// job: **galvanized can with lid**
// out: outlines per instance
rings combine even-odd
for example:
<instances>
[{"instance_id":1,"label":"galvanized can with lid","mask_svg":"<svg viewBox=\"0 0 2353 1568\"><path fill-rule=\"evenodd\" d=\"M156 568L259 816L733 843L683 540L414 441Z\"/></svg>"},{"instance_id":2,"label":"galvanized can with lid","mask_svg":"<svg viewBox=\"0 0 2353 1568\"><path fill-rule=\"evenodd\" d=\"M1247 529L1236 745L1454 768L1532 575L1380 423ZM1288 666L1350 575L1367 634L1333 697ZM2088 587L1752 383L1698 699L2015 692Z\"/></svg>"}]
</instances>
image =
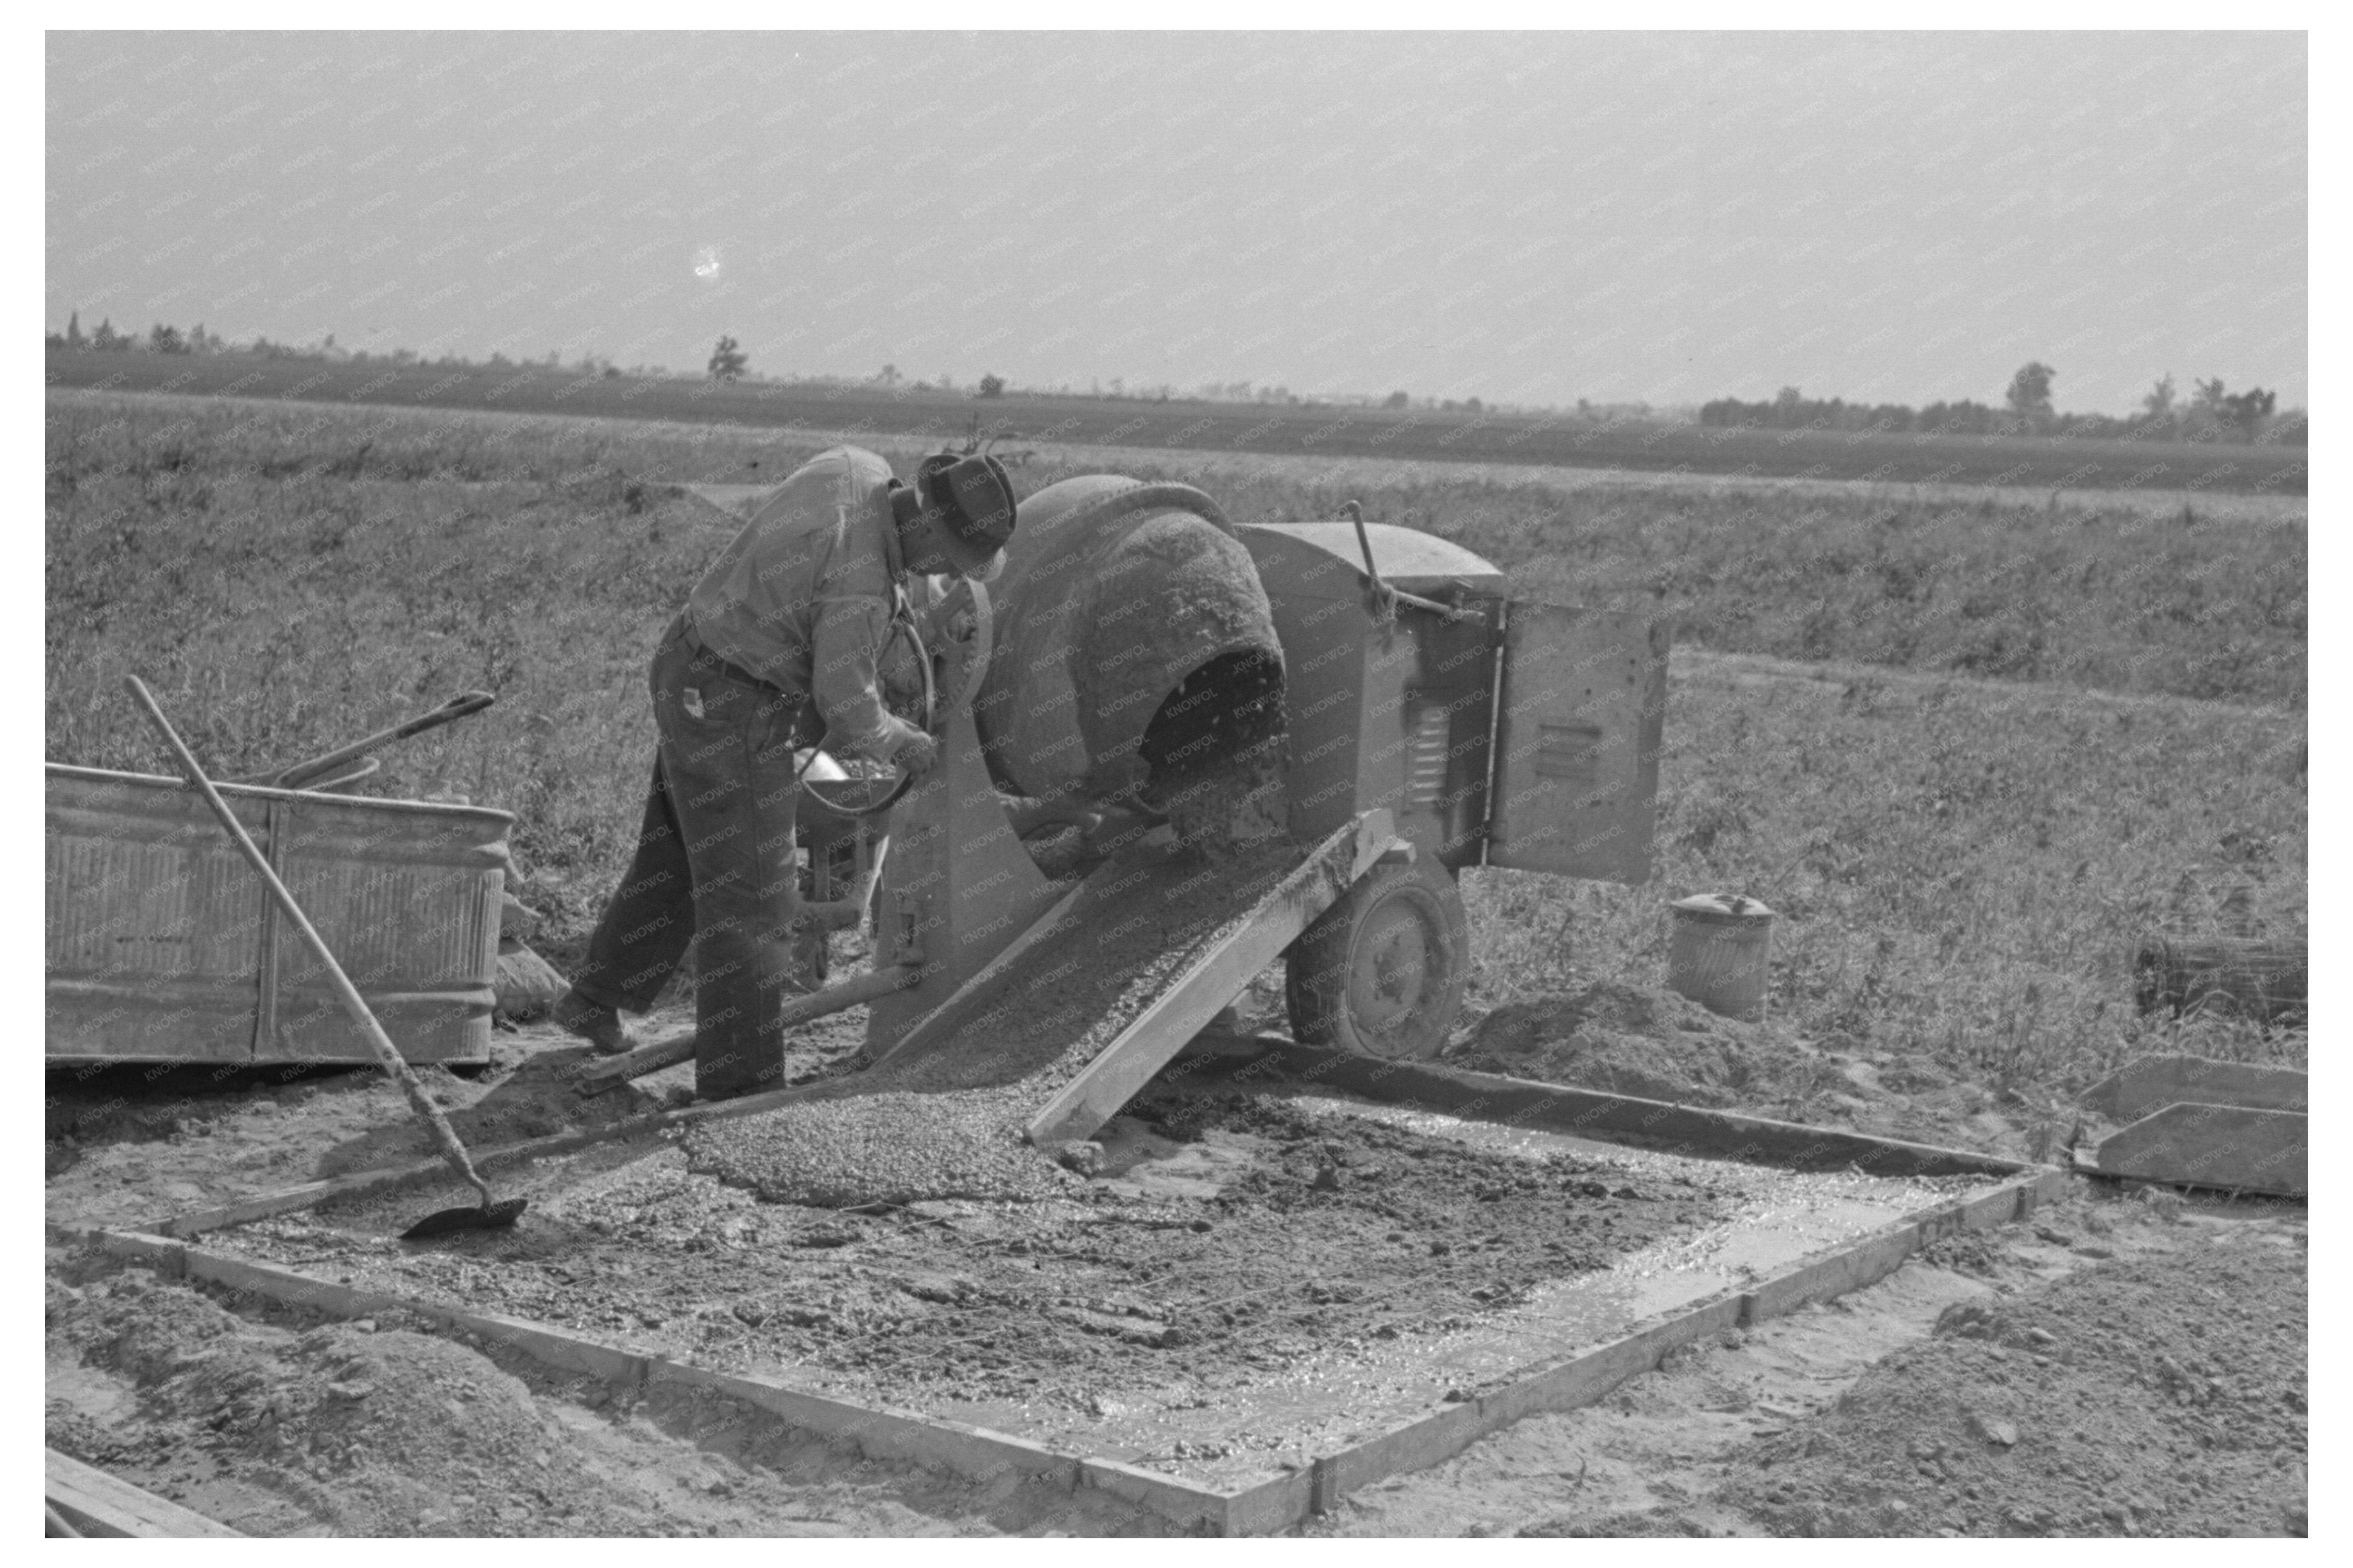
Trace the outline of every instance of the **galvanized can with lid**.
<instances>
[{"instance_id":1,"label":"galvanized can with lid","mask_svg":"<svg viewBox=\"0 0 2353 1568\"><path fill-rule=\"evenodd\" d=\"M1680 900L1671 905L1672 927L1667 979L1670 988L1723 1016L1751 1023L1764 1018L1773 911L1759 900L1736 894L1702 894Z\"/></svg>"}]
</instances>

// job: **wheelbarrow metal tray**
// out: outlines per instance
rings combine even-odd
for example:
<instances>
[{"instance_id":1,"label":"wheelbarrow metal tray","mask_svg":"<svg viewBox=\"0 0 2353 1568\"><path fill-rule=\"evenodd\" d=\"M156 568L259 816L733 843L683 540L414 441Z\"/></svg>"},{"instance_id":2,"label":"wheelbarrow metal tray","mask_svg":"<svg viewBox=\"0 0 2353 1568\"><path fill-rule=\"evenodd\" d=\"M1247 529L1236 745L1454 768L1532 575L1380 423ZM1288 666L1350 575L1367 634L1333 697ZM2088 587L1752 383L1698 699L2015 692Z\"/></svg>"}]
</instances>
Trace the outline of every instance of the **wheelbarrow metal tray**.
<instances>
[{"instance_id":1,"label":"wheelbarrow metal tray","mask_svg":"<svg viewBox=\"0 0 2353 1568\"><path fill-rule=\"evenodd\" d=\"M46 1055L50 1061L373 1062L373 1056L335 1000L322 970L283 921L198 795L175 779L49 763L46 768ZM222 794L322 932L402 1052L412 1061L478 1063L488 1059L510 814L481 808L224 784Z\"/></svg>"}]
</instances>

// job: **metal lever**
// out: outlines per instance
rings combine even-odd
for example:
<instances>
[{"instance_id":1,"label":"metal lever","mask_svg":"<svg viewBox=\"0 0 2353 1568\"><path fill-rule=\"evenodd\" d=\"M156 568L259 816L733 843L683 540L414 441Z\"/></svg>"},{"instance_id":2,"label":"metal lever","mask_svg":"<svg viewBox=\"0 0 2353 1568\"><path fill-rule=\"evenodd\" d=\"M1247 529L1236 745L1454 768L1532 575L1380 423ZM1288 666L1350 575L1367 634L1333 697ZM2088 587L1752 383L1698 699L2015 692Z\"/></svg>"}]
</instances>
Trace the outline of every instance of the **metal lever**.
<instances>
[{"instance_id":1,"label":"metal lever","mask_svg":"<svg viewBox=\"0 0 2353 1568\"><path fill-rule=\"evenodd\" d=\"M1397 605L1407 604L1452 621L1474 618L1472 611L1392 587L1382 579L1377 567L1366 526L1361 503L1352 499L1343 504L1342 511L1354 525L1364 560L1365 571L1371 584L1371 612L1377 621L1394 623Z\"/></svg>"}]
</instances>

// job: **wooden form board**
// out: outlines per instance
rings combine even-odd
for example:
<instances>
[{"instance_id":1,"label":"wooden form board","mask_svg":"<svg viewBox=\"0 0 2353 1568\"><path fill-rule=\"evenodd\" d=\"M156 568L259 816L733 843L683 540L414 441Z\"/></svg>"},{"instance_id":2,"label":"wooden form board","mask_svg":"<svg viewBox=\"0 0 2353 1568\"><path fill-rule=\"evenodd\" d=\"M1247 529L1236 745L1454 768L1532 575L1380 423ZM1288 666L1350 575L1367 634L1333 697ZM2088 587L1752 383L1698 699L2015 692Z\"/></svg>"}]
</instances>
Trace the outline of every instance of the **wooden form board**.
<instances>
[{"instance_id":1,"label":"wooden form board","mask_svg":"<svg viewBox=\"0 0 2353 1568\"><path fill-rule=\"evenodd\" d=\"M1877 1281L1926 1244L1947 1235L2012 1222L2064 1190L2065 1176L2047 1171L2006 1184L1973 1199L1931 1210L1817 1257L1742 1291L1728 1291L1632 1328L1620 1337L1567 1357L1521 1369L1508 1380L1317 1461L1306 1469L1229 1495L1229 1531L1240 1535L1287 1529L1314 1513L1328 1511L1347 1493L1393 1475L1425 1469L1461 1452L1480 1438L1530 1415L1588 1406L1659 1363L1669 1352L1732 1328L1753 1325Z\"/></svg>"},{"instance_id":2,"label":"wooden form board","mask_svg":"<svg viewBox=\"0 0 2353 1568\"><path fill-rule=\"evenodd\" d=\"M1113 1493L1182 1528L1229 1536L1285 1531L1371 1481L1431 1466L1526 1415L1592 1404L1673 1350L1729 1327L1757 1323L1877 1281L1926 1244L1959 1231L2009 1224L2063 1193L2069 1176L2053 1169L1981 1154L1488 1075L1395 1063L1286 1045L1229 1073L1241 1083L1265 1073L1483 1120L1767 1163L1849 1163L1882 1174L1983 1174L2008 1178L1978 1196L1930 1208L1774 1275L1661 1315L1607 1342L1527 1367L1504 1382L1300 1468L1233 1491L1219 1491L1115 1460L1063 1453L1017 1436L814 1394L773 1379L719 1373L525 1320L417 1302L210 1253L174 1239L445 1173L438 1162L276 1194L164 1222L170 1236L51 1226L56 1233L192 1278L350 1318L402 1307L529 1354L547 1364L644 1388L658 1381L696 1384L744 1400L790 1425L836 1436L875 1454L968 1475L1001 1474L1008 1467ZM790 1090L491 1151L482 1160L502 1164L718 1113L742 1114L807 1091Z\"/></svg>"},{"instance_id":3,"label":"wooden form board","mask_svg":"<svg viewBox=\"0 0 2353 1568\"><path fill-rule=\"evenodd\" d=\"M671 1359L610 1345L587 1335L499 1313L480 1313L330 1282L288 1269L227 1258L166 1237L99 1229L84 1238L100 1250L155 1266L169 1274L347 1319L403 1308L450 1329L527 1354L557 1370L595 1376L643 1393L662 1383L705 1388L763 1409L792 1426L854 1445L863 1453L978 1478L1015 1471L1116 1495L1183 1529L1226 1536L1275 1533L1330 1510L1349 1492L1389 1476L1428 1468L1527 1415L1590 1405L1677 1348L1733 1327L1752 1325L1875 1282L1925 1245L1953 1234L2012 1223L2063 1193L2068 1177L2057 1170L2035 1167L1985 1194L1921 1212L1864 1237L1825 1251L1743 1290L1727 1290L1634 1326L1619 1337L1568 1356L1535 1363L1495 1384L1367 1440L1251 1486L1223 1492L1115 1460L1070 1454L1008 1434L797 1389L776 1378L717 1373Z\"/></svg>"},{"instance_id":4,"label":"wooden form board","mask_svg":"<svg viewBox=\"0 0 2353 1568\"><path fill-rule=\"evenodd\" d=\"M2218 1061L2185 1054L2137 1058L2083 1094L2082 1104L2114 1121L2127 1123L2176 1103L2237 1106L2252 1109L2307 1112L2309 1097L2308 1074L2303 1069L2266 1065Z\"/></svg>"},{"instance_id":5,"label":"wooden form board","mask_svg":"<svg viewBox=\"0 0 2353 1568\"><path fill-rule=\"evenodd\" d=\"M2104 1140L2094 1153L2094 1168L2103 1176L2295 1198L2308 1194L2308 1117L2305 1112L2215 1104L2174 1103L2142 1118Z\"/></svg>"},{"instance_id":6,"label":"wooden form board","mask_svg":"<svg viewBox=\"0 0 2353 1568\"><path fill-rule=\"evenodd\" d=\"M802 1389L759 1374L720 1373L659 1355L633 1351L572 1331L501 1313L470 1311L385 1292L345 1286L286 1268L230 1258L165 1237L100 1229L85 1239L110 1255L138 1260L171 1276L346 1320L401 1309L488 1344L519 1352L557 1371L594 1377L642 1395L661 1384L707 1390L762 1409L789 1426L851 1445L869 1458L908 1462L985 1480L1012 1472L1056 1479L1074 1490L1084 1486L1126 1499L1176 1524L1220 1531L1226 1512L1224 1494L1114 1460L1066 1453L1019 1437L969 1425L880 1407Z\"/></svg>"},{"instance_id":7,"label":"wooden form board","mask_svg":"<svg viewBox=\"0 0 2353 1568\"><path fill-rule=\"evenodd\" d=\"M49 1506L84 1537L208 1539L243 1538L243 1533L49 1447L45 1458L45 1499Z\"/></svg>"},{"instance_id":8,"label":"wooden form board","mask_svg":"<svg viewBox=\"0 0 2353 1568\"><path fill-rule=\"evenodd\" d=\"M1236 1082L1279 1079L1324 1086L1373 1100L1510 1126L1522 1126L1712 1158L1815 1169L1853 1165L1873 1175L2021 1174L2039 1168L2029 1163L1980 1153L1560 1085L1285 1043L1230 1074Z\"/></svg>"}]
</instances>

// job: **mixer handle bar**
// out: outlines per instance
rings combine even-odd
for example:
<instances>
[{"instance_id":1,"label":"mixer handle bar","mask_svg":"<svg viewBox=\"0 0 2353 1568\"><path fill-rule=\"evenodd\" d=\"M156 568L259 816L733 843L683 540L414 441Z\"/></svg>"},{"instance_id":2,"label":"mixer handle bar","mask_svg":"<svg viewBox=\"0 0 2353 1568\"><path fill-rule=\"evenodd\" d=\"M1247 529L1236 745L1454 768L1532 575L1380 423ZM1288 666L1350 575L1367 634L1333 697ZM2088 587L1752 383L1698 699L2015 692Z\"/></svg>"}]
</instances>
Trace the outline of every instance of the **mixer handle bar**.
<instances>
[{"instance_id":1,"label":"mixer handle bar","mask_svg":"<svg viewBox=\"0 0 2353 1568\"><path fill-rule=\"evenodd\" d=\"M1440 616L1450 621L1473 618L1474 612L1393 587L1384 581L1377 567L1360 502L1350 499L1341 510L1354 526L1364 559L1365 571L1370 582L1371 610L1376 619L1387 624L1395 621L1398 605L1408 605Z\"/></svg>"}]
</instances>

